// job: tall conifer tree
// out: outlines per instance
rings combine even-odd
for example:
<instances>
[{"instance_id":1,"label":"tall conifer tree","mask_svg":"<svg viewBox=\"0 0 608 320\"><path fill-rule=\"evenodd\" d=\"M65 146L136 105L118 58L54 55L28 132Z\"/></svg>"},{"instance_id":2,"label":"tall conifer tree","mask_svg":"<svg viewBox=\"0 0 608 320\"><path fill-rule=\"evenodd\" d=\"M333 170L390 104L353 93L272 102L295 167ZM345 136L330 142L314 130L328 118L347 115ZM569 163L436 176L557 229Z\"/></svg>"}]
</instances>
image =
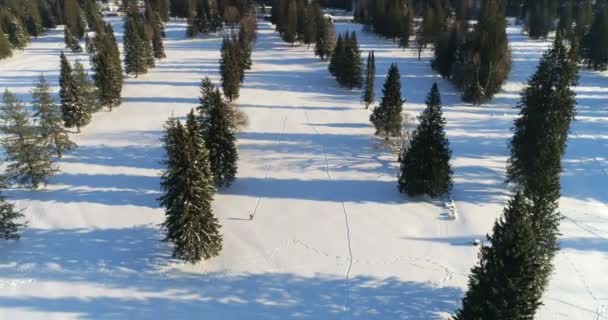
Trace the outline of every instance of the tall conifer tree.
<instances>
[{"instance_id":1,"label":"tall conifer tree","mask_svg":"<svg viewBox=\"0 0 608 320\"><path fill-rule=\"evenodd\" d=\"M396 64L392 64L389 69L388 74L383 87L383 96L380 105L373 110L370 120L374 125L376 129L376 134L385 137L385 139L400 135L402 122L402 108L405 101L401 95L401 88L400 73Z\"/></svg>"},{"instance_id":2,"label":"tall conifer tree","mask_svg":"<svg viewBox=\"0 0 608 320\"><path fill-rule=\"evenodd\" d=\"M52 162L51 155L51 150L45 142L40 136L40 133L32 123L24 105L7 89L4 94L0 112L1 129L5 136L0 140L6 152L6 161L9 163L4 174L10 180L31 189L36 189L42 184L46 184L49 177L55 174L58 170L57 165Z\"/></svg>"},{"instance_id":3,"label":"tall conifer tree","mask_svg":"<svg viewBox=\"0 0 608 320\"><path fill-rule=\"evenodd\" d=\"M419 118L419 125L413 134L410 146L402 150L401 161L401 170L399 178L399 189L401 193L406 193L411 196L426 194L434 198L444 196L450 193L452 186L452 169L450 164L451 152L445 132L445 120L443 116L440 93L435 82L425 101L427 106Z\"/></svg>"},{"instance_id":4,"label":"tall conifer tree","mask_svg":"<svg viewBox=\"0 0 608 320\"><path fill-rule=\"evenodd\" d=\"M49 84L42 74L32 93L33 99L32 105L35 112L34 116L38 119L38 126L43 144L47 145L58 158L61 158L65 152L70 151L76 148L76 144L70 140L67 132L64 127L59 106L55 104L51 93Z\"/></svg>"},{"instance_id":5,"label":"tall conifer tree","mask_svg":"<svg viewBox=\"0 0 608 320\"><path fill-rule=\"evenodd\" d=\"M366 109L368 109L369 105L373 104L375 97L375 74L376 72L374 51L368 52L368 57L366 67L365 82L364 89L362 97L362 100L365 104Z\"/></svg>"},{"instance_id":6,"label":"tall conifer tree","mask_svg":"<svg viewBox=\"0 0 608 320\"><path fill-rule=\"evenodd\" d=\"M193 263L218 255L222 248L222 237L219 232L220 224L213 214L211 204L215 190L209 164L208 153L193 112L188 115L186 128L177 120L173 118L169 120L166 126L167 133L163 139L166 155L166 169L162 177L161 185L164 195L159 199L162 206L166 208L166 219L162 226L167 232L165 240L174 244L173 253L174 257Z\"/></svg>"}]
</instances>

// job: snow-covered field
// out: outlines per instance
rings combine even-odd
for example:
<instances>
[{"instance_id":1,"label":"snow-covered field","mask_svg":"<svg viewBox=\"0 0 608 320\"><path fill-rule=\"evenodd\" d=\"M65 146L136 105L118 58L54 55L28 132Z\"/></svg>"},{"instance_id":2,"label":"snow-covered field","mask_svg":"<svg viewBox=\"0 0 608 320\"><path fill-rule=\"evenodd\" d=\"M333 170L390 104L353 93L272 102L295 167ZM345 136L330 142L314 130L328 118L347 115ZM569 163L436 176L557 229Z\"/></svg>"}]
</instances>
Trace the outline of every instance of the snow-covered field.
<instances>
[{"instance_id":1,"label":"snow-covered field","mask_svg":"<svg viewBox=\"0 0 608 320\"><path fill-rule=\"evenodd\" d=\"M422 111L424 99L433 82L437 81L442 91L455 172L454 199L460 216L456 221L448 220L442 203L403 197L396 190L397 159L374 134L368 120L370 112L359 103L360 92L341 89L328 75L326 63L319 61L308 48L284 44L268 23L261 23L253 57L254 67L247 75L238 103L250 122L240 135L239 178L231 188L220 191L213 206L223 225L224 249L218 258L192 266L171 259L169 247L157 225L163 221L163 210L158 206L162 124L172 114L182 117L197 104L198 86L203 75L218 81L219 34L195 40L183 39L185 24L174 22L167 25L167 58L147 75L126 80L123 105L113 111L95 114L92 124L73 137L80 147L61 162L61 171L46 188L38 191L10 190L5 193L25 211L30 225L19 242L0 242L0 319L361 319L441 319L457 309L478 249L469 243L488 232L510 194L503 183L509 136L519 92L548 43L528 40L515 28L509 30L514 63L513 71L505 90L490 104L480 107L463 105L453 87L433 73L429 66L430 51L418 62L415 50L401 50L393 43L361 31L357 24L338 24L338 31L356 30L365 56L370 49L376 50L378 98L389 63L399 63L407 112L413 116ZM579 110L564 162L561 251L556 260L557 267L538 319L608 319L608 76L583 71L579 88ZM0 62L0 87L8 87L28 102L32 85L42 71L56 84L63 31L57 29L36 40L25 51ZM123 30L117 20L115 30Z\"/></svg>"}]
</instances>

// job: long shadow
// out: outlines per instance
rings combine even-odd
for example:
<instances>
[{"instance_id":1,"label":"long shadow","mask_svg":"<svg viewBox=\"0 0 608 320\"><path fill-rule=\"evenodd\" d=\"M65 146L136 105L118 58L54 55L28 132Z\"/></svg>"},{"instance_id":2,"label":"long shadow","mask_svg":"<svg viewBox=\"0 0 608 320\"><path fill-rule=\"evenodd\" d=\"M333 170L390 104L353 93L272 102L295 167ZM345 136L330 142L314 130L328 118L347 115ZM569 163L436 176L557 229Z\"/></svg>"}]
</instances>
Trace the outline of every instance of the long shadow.
<instances>
[{"instance_id":1,"label":"long shadow","mask_svg":"<svg viewBox=\"0 0 608 320\"><path fill-rule=\"evenodd\" d=\"M157 199L161 194L158 187L160 179L151 177L139 177L114 175L104 176L96 174L94 175L65 175L57 177L60 183L62 179L71 180L75 185L57 187L49 190L39 190L35 191L16 189L11 189L6 191L6 196L12 199L35 201L43 201L65 203L94 203L112 206L132 205L142 207L155 208L159 207ZM143 181L149 188L138 186L138 189L127 189L115 182L127 183L130 185ZM97 187L98 181L104 181L108 187ZM90 188L91 185L95 187Z\"/></svg>"},{"instance_id":2,"label":"long shadow","mask_svg":"<svg viewBox=\"0 0 608 320\"><path fill-rule=\"evenodd\" d=\"M92 230L26 230L21 241L0 242L0 262L5 280L32 279L32 286L40 286L36 296L1 295L0 303L3 307L44 313L49 316L69 313L78 314L79 319L190 319L199 316L212 319L294 319L327 320L348 318L357 319L439 319L439 313L451 313L457 308L462 291L453 287L437 287L421 282L404 281L393 277L354 276L349 281L347 290L343 276L318 274L312 277L288 273L260 273L256 274L188 273L175 270L159 271L171 262L169 246L161 241L162 235L157 228L139 227L139 228ZM349 292L348 315L344 313L345 291ZM52 294L54 285L61 285L61 295Z\"/></svg>"},{"instance_id":3,"label":"long shadow","mask_svg":"<svg viewBox=\"0 0 608 320\"><path fill-rule=\"evenodd\" d=\"M75 150L64 157L61 161L63 163L78 163L100 165L106 166L129 167L144 169L162 169L160 162L164 154L160 141L161 132L153 135L159 143L155 145L146 146L140 145L117 147L101 146L80 146ZM133 140L133 137L128 138Z\"/></svg>"},{"instance_id":4,"label":"long shadow","mask_svg":"<svg viewBox=\"0 0 608 320\"><path fill-rule=\"evenodd\" d=\"M608 252L608 240L595 238L573 237L563 237L558 240L559 248L566 250L568 249L582 251L589 251ZM470 236L442 237L404 237L405 240L421 241L441 243L453 246L472 246L473 240L478 239L486 242L486 235L472 235Z\"/></svg>"}]
</instances>

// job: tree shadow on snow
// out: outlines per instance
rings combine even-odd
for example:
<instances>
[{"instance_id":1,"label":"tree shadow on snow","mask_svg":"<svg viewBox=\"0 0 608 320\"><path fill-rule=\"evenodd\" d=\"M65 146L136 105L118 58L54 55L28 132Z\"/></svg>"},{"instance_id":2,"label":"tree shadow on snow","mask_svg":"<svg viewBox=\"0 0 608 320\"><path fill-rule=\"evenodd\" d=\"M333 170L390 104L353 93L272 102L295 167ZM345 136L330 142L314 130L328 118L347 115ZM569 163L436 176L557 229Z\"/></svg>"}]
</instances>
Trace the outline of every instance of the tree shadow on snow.
<instances>
[{"instance_id":1,"label":"tree shadow on snow","mask_svg":"<svg viewBox=\"0 0 608 320\"><path fill-rule=\"evenodd\" d=\"M0 305L6 308L43 312L48 315L72 313L83 319L188 319L199 317L217 319L302 319L319 320L342 319L346 316L353 319L439 319L439 313L453 312L458 306L462 290L452 287L435 287L426 283L405 281L394 278L378 278L366 276L353 276L345 283L344 277L320 274L310 277L286 273L269 273L228 275L220 273L186 273L174 269L164 272L159 269L172 261L168 255L169 249L161 240L160 231L149 228L104 230L27 230L20 241L0 243L0 261L5 279L32 279L30 286L41 286L39 294L32 296L0 296ZM49 293L49 297L43 297L53 287L44 287L46 281L61 285L61 296ZM348 303L348 315L343 311ZM24 256L23 251L31 252Z\"/></svg>"}]
</instances>

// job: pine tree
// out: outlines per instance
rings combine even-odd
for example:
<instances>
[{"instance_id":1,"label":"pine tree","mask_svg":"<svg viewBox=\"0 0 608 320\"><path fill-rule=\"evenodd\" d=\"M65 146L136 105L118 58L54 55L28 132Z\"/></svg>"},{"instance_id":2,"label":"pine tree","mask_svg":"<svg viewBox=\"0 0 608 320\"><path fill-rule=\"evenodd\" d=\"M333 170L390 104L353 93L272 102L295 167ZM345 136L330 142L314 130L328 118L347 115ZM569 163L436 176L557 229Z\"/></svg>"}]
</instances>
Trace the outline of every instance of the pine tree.
<instances>
[{"instance_id":1,"label":"pine tree","mask_svg":"<svg viewBox=\"0 0 608 320\"><path fill-rule=\"evenodd\" d=\"M546 38L549 32L552 28L554 18L556 10L556 1L545 0L528 1L528 16L527 27L529 36L535 39L542 38Z\"/></svg>"},{"instance_id":2,"label":"pine tree","mask_svg":"<svg viewBox=\"0 0 608 320\"><path fill-rule=\"evenodd\" d=\"M596 10L592 24L588 33L583 39L582 54L585 62L590 69L602 71L608 69L608 7L600 6Z\"/></svg>"},{"instance_id":3,"label":"pine tree","mask_svg":"<svg viewBox=\"0 0 608 320\"><path fill-rule=\"evenodd\" d=\"M305 0L296 0L297 25L297 39L303 42L306 27L305 22L306 24L306 5L307 1Z\"/></svg>"},{"instance_id":4,"label":"pine tree","mask_svg":"<svg viewBox=\"0 0 608 320\"><path fill-rule=\"evenodd\" d=\"M103 17L101 12L95 1L96 0L84 0L83 5L86 20L90 30L92 30L97 33L103 32L104 24Z\"/></svg>"},{"instance_id":5,"label":"pine tree","mask_svg":"<svg viewBox=\"0 0 608 320\"><path fill-rule=\"evenodd\" d=\"M101 106L98 100L98 90L90 79L88 74L83 65L79 60L76 60L74 64L73 69L74 74L73 77L78 88L78 92L82 95L83 105L89 115L100 110Z\"/></svg>"},{"instance_id":6,"label":"pine tree","mask_svg":"<svg viewBox=\"0 0 608 320\"><path fill-rule=\"evenodd\" d=\"M142 19L141 18L135 7L135 9L129 9L125 18L125 34L124 38L125 64L125 69L127 74L135 74L136 79L139 74L143 74L147 72L149 67L154 67L154 62L153 51L146 37Z\"/></svg>"},{"instance_id":7,"label":"pine tree","mask_svg":"<svg viewBox=\"0 0 608 320\"><path fill-rule=\"evenodd\" d=\"M317 37L317 18L315 10L315 5L310 4L306 7L305 22L303 40L304 44L309 46L315 42Z\"/></svg>"},{"instance_id":8,"label":"pine tree","mask_svg":"<svg viewBox=\"0 0 608 320\"><path fill-rule=\"evenodd\" d=\"M419 118L419 125L413 134L410 146L402 151L401 160L401 170L399 178L399 192L413 196L426 194L434 198L444 196L450 193L452 182L451 176L453 172L450 164L451 152L445 132L445 122L442 111L441 99L437 84L435 82L425 101L427 106Z\"/></svg>"},{"instance_id":9,"label":"pine tree","mask_svg":"<svg viewBox=\"0 0 608 320\"><path fill-rule=\"evenodd\" d=\"M356 33L353 31L350 36L346 48L344 57L345 59L345 63L343 73L344 73L342 82L344 86L350 89L356 88L360 88L363 83L363 68L361 59L361 55L357 40Z\"/></svg>"},{"instance_id":10,"label":"pine tree","mask_svg":"<svg viewBox=\"0 0 608 320\"><path fill-rule=\"evenodd\" d=\"M72 35L69 28L65 28L64 31L64 37L65 47L70 49L71 51L75 53L79 53L83 51L83 50L77 38Z\"/></svg>"},{"instance_id":11,"label":"pine tree","mask_svg":"<svg viewBox=\"0 0 608 320\"><path fill-rule=\"evenodd\" d=\"M515 120L514 135L510 143L511 156L507 165L507 182L511 183L516 192L521 192L532 204L531 220L537 246L540 251L536 258L539 265L534 274L534 285L539 288L535 301L540 301L542 293L546 288L553 268L552 261L558 250L557 240L561 216L557 209L560 196L560 175L562 170L561 159L565 152L571 122L574 118L576 101L573 89L578 80L578 70L574 46L568 50L564 45L560 34L558 33L552 49L545 53L539 64L536 72L529 80L528 87L523 90L521 101L518 106L520 110L520 118Z\"/></svg>"},{"instance_id":12,"label":"pine tree","mask_svg":"<svg viewBox=\"0 0 608 320\"><path fill-rule=\"evenodd\" d=\"M376 134L384 137L387 139L392 136L397 136L401 133L402 114L402 106L405 101L401 95L401 85L399 69L396 64L392 64L389 70L383 89L383 96L380 105L373 110L370 120L374 125L376 129Z\"/></svg>"},{"instance_id":13,"label":"pine tree","mask_svg":"<svg viewBox=\"0 0 608 320\"><path fill-rule=\"evenodd\" d=\"M237 99L239 95L241 78L243 70L241 68L241 62L238 55L238 51L234 49L238 49L238 44L227 36L223 40L221 51L220 68L220 72L222 81L222 85L225 96L231 101Z\"/></svg>"},{"instance_id":14,"label":"pine tree","mask_svg":"<svg viewBox=\"0 0 608 320\"><path fill-rule=\"evenodd\" d=\"M70 140L66 130L64 127L59 106L55 104L51 93L49 84L42 74L32 93L33 99L32 105L35 112L34 116L38 119L38 127L40 136L43 144L48 146L52 152L56 154L58 158L61 158L65 152L76 149L76 144Z\"/></svg>"},{"instance_id":15,"label":"pine tree","mask_svg":"<svg viewBox=\"0 0 608 320\"><path fill-rule=\"evenodd\" d=\"M163 40L164 34L164 27L162 23L161 18L159 14L155 12L154 15L155 17L153 27L153 33L152 44L153 54L156 59L162 59L166 57Z\"/></svg>"},{"instance_id":16,"label":"pine tree","mask_svg":"<svg viewBox=\"0 0 608 320\"><path fill-rule=\"evenodd\" d=\"M478 23L472 33L468 34L466 38L458 48L459 57L453 73L453 80L463 91L462 99L466 102L480 104L491 99L500 90L510 71L511 65L511 56L506 33L506 21L500 0L489 0L484 2Z\"/></svg>"},{"instance_id":17,"label":"pine tree","mask_svg":"<svg viewBox=\"0 0 608 320\"><path fill-rule=\"evenodd\" d=\"M202 88L201 105L199 108L202 112L199 117L200 126L207 150L209 151L209 160L212 174L217 187L228 186L234 181L237 171L238 152L236 146L236 127L230 107L223 99L219 89L215 89L211 83L210 87L208 78L206 83L204 80Z\"/></svg>"},{"instance_id":18,"label":"pine tree","mask_svg":"<svg viewBox=\"0 0 608 320\"><path fill-rule=\"evenodd\" d=\"M342 35L343 34L339 34L335 46L331 55L330 63L328 64L328 69L331 75L337 78L343 73L342 67L345 62L345 42Z\"/></svg>"},{"instance_id":19,"label":"pine tree","mask_svg":"<svg viewBox=\"0 0 608 320\"><path fill-rule=\"evenodd\" d=\"M92 50L91 57L91 62L93 73L92 77L98 90L99 100L100 106L105 106L109 107L111 112L113 107L118 106L121 101L121 95L123 83L122 68L120 58L120 53L113 32L111 25L106 24L103 32L97 33L91 41Z\"/></svg>"},{"instance_id":20,"label":"pine tree","mask_svg":"<svg viewBox=\"0 0 608 320\"><path fill-rule=\"evenodd\" d=\"M535 279L535 273L539 266L538 258L542 253L537 244L533 222L530 217L534 208L533 204L521 194L517 193L505 209L502 217L495 222L492 236L487 238L491 245L481 247L479 255L479 264L473 267L469 280L469 287L463 299L462 307L457 312L455 320L480 319L513 320L527 320L534 319L536 310L541 304L539 298L543 290L537 286Z\"/></svg>"},{"instance_id":21,"label":"pine tree","mask_svg":"<svg viewBox=\"0 0 608 320\"><path fill-rule=\"evenodd\" d=\"M239 24L239 28L238 41L240 52L241 70L247 70L251 69L252 63L252 49L251 44L253 40L255 29L255 23L252 17L248 16L242 18Z\"/></svg>"},{"instance_id":22,"label":"pine tree","mask_svg":"<svg viewBox=\"0 0 608 320\"><path fill-rule=\"evenodd\" d=\"M2 24L0 24L0 60L4 59L11 56L12 54L11 44L5 34L3 30Z\"/></svg>"},{"instance_id":23,"label":"pine tree","mask_svg":"<svg viewBox=\"0 0 608 320\"><path fill-rule=\"evenodd\" d=\"M26 227L26 223L20 223L19 220L22 220L24 216L21 212L15 209L14 204L8 202L4 196L0 193L0 239L9 240L18 240L20 237L20 232Z\"/></svg>"},{"instance_id":24,"label":"pine tree","mask_svg":"<svg viewBox=\"0 0 608 320\"><path fill-rule=\"evenodd\" d=\"M164 240L174 244L173 256L192 263L218 255L222 248L222 237L219 232L220 226L212 211L211 204L215 191L210 170L208 155L203 138L200 134L193 112L191 112L188 117L186 128L177 120L172 117L168 122L166 128L167 132L163 140L167 156L164 162L166 169L162 177L161 187L164 192L163 196L159 199L162 206L166 208L166 219L162 226L168 232Z\"/></svg>"},{"instance_id":25,"label":"pine tree","mask_svg":"<svg viewBox=\"0 0 608 320\"><path fill-rule=\"evenodd\" d=\"M410 38L411 34L412 24L412 17L411 10L408 9L407 12L404 17L401 18L399 37L399 46L403 48L407 48L409 45Z\"/></svg>"},{"instance_id":26,"label":"pine tree","mask_svg":"<svg viewBox=\"0 0 608 320\"><path fill-rule=\"evenodd\" d=\"M59 80L62 117L66 128L76 127L78 132L80 132L80 128L90 122L90 113L86 104L85 93L75 80L73 70L68 60L62 52L60 56L61 64L60 75Z\"/></svg>"},{"instance_id":27,"label":"pine tree","mask_svg":"<svg viewBox=\"0 0 608 320\"><path fill-rule=\"evenodd\" d=\"M63 0L64 6L64 11L63 16L65 20L65 27L69 29L70 33L77 39L82 39L85 33L85 23L82 17L80 6L78 3L78 0Z\"/></svg>"},{"instance_id":28,"label":"pine tree","mask_svg":"<svg viewBox=\"0 0 608 320\"><path fill-rule=\"evenodd\" d=\"M286 19L287 23L286 28L284 34L284 40L289 43L293 45L296 39L297 35L298 18L297 13L296 0L289 0L288 4L287 15Z\"/></svg>"},{"instance_id":29,"label":"pine tree","mask_svg":"<svg viewBox=\"0 0 608 320\"><path fill-rule=\"evenodd\" d=\"M21 50L24 49L29 41L29 37L25 30L23 25L19 18L9 11L4 11L2 15L3 30L8 35L8 39L11 44L13 48Z\"/></svg>"},{"instance_id":30,"label":"pine tree","mask_svg":"<svg viewBox=\"0 0 608 320\"><path fill-rule=\"evenodd\" d=\"M332 22L324 17L317 2L313 3L313 4L317 19L316 23L317 27L316 37L315 44L315 54L323 60L328 59L331 55L334 46L335 28Z\"/></svg>"},{"instance_id":31,"label":"pine tree","mask_svg":"<svg viewBox=\"0 0 608 320\"><path fill-rule=\"evenodd\" d=\"M456 55L460 42L461 36L457 27L453 27L449 33L445 33L439 36L435 44L435 56L432 62L432 67L444 78L450 78L452 74L454 63L455 63Z\"/></svg>"},{"instance_id":32,"label":"pine tree","mask_svg":"<svg viewBox=\"0 0 608 320\"><path fill-rule=\"evenodd\" d=\"M3 98L3 103L0 109L1 129L5 136L0 140L6 152L6 161L9 163L6 169L5 175L9 181L13 181L28 188L36 189L42 184L46 184L49 177L55 174L58 170L57 166L51 159L51 150L41 138L37 129L31 122L29 116L23 103L16 98L16 96L6 89Z\"/></svg>"},{"instance_id":33,"label":"pine tree","mask_svg":"<svg viewBox=\"0 0 608 320\"><path fill-rule=\"evenodd\" d=\"M375 60L374 51L368 52L368 57L366 66L366 70L364 90L362 97L362 100L365 104L366 109L368 109L369 105L373 104L375 97L375 75L376 71L375 66Z\"/></svg>"}]
</instances>

